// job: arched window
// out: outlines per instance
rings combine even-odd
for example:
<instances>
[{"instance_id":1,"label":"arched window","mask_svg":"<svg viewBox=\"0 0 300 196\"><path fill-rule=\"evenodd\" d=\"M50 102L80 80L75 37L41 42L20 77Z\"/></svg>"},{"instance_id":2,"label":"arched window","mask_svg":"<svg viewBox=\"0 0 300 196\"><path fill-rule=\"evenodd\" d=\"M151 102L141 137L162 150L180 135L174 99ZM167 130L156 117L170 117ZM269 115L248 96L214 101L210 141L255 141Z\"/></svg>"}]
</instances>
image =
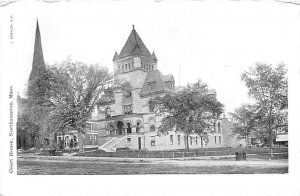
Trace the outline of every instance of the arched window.
<instances>
[{"instance_id":1,"label":"arched window","mask_svg":"<svg viewBox=\"0 0 300 196\"><path fill-rule=\"evenodd\" d=\"M139 133L140 129L140 122L137 122L136 127L136 133Z\"/></svg>"},{"instance_id":2,"label":"arched window","mask_svg":"<svg viewBox=\"0 0 300 196\"><path fill-rule=\"evenodd\" d=\"M151 132L155 132L155 126L153 125L151 125L150 130Z\"/></svg>"},{"instance_id":3,"label":"arched window","mask_svg":"<svg viewBox=\"0 0 300 196\"><path fill-rule=\"evenodd\" d=\"M131 87L129 86L125 86L123 92L124 97L127 98L132 96Z\"/></svg>"},{"instance_id":4,"label":"arched window","mask_svg":"<svg viewBox=\"0 0 300 196\"><path fill-rule=\"evenodd\" d=\"M111 111L110 107L107 107L105 111L105 114L106 118L107 118L111 116Z\"/></svg>"},{"instance_id":5,"label":"arched window","mask_svg":"<svg viewBox=\"0 0 300 196\"><path fill-rule=\"evenodd\" d=\"M115 135L115 132L114 127L112 123L111 123L107 126L107 130L111 136Z\"/></svg>"},{"instance_id":6,"label":"arched window","mask_svg":"<svg viewBox=\"0 0 300 196\"><path fill-rule=\"evenodd\" d=\"M154 112L155 106L154 102L153 101L149 101L149 112Z\"/></svg>"},{"instance_id":7,"label":"arched window","mask_svg":"<svg viewBox=\"0 0 300 196\"><path fill-rule=\"evenodd\" d=\"M96 141L96 136L92 135L94 136L90 136L91 145L95 145Z\"/></svg>"},{"instance_id":8,"label":"arched window","mask_svg":"<svg viewBox=\"0 0 300 196\"><path fill-rule=\"evenodd\" d=\"M127 123L127 134L128 134L132 133L131 124L129 123Z\"/></svg>"}]
</instances>

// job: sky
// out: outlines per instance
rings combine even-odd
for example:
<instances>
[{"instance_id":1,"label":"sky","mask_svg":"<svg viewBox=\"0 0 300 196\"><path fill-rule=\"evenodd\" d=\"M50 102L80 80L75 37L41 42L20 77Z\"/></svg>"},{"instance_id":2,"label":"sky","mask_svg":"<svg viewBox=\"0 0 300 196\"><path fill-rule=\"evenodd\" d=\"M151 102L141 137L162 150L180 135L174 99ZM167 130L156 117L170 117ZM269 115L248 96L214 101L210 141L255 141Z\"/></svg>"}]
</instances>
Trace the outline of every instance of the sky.
<instances>
[{"instance_id":1,"label":"sky","mask_svg":"<svg viewBox=\"0 0 300 196\"><path fill-rule=\"evenodd\" d=\"M191 1L177 1L173 2L167 1L158 2L152 1L107 1L83 3L78 1L54 3L43 3L38 1L29 3L20 2L14 6L17 11L13 16L14 34L14 41L18 57L15 64L17 71L15 84L21 96L25 96L26 85L31 69L36 22L38 17L40 28L45 62L49 64L59 63L71 56L72 60L105 66L113 72L113 64L112 59L115 51L120 52L130 33L133 25L150 52L154 50L158 59L158 69L164 74L173 74L176 86L195 82L199 79L207 83L209 87L216 90L218 99L225 105L225 112L232 112L243 103L254 102L248 96L248 91L241 79L240 75L258 62L276 65L283 62L289 67L296 65L295 57L298 45L294 41L300 38L295 28L299 17L292 6L279 4L278 2L254 2L248 1L241 3L235 1L217 2Z\"/></svg>"}]
</instances>

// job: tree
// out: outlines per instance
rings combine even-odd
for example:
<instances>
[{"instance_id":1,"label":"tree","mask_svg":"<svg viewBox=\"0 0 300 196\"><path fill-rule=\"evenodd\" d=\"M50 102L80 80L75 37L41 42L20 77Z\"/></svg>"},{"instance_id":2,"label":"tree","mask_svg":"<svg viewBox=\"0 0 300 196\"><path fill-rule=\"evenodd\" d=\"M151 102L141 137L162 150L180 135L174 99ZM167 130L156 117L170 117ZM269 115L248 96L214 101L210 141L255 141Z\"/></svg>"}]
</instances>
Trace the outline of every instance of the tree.
<instances>
[{"instance_id":1,"label":"tree","mask_svg":"<svg viewBox=\"0 0 300 196\"><path fill-rule=\"evenodd\" d=\"M265 64L257 63L255 67L249 69L249 71L245 71L241 76L242 81L244 81L249 90L248 94L255 99L259 107L257 111L257 116L259 124L259 131L260 135L266 136L269 142L270 148L270 153L271 159L273 156L273 149L272 151L274 137L276 139L276 130L280 127L287 126L287 118L288 98L288 94L287 90L288 86L287 79L286 75L287 71L284 64L280 64L274 68L270 65Z\"/></svg>"},{"instance_id":2,"label":"tree","mask_svg":"<svg viewBox=\"0 0 300 196\"><path fill-rule=\"evenodd\" d=\"M257 116L256 112L258 108L256 105L246 104L245 104L240 107L236 109L235 109L234 113L230 113L230 114L236 121L236 122L233 126L233 133L236 134L237 134L245 138L248 146L249 144L249 137L250 135L254 135L256 130L256 123L257 119L256 116Z\"/></svg>"},{"instance_id":3,"label":"tree","mask_svg":"<svg viewBox=\"0 0 300 196\"><path fill-rule=\"evenodd\" d=\"M184 133L184 138L185 146L186 150L189 150L189 145L188 138L190 134L196 134L200 135L201 139L207 136L207 133L211 131L215 120L223 111L223 105L216 99L215 95L209 94L206 84L199 80L199 81L194 84L189 84L186 88L179 92L175 94L166 94L162 97L158 97L154 100L155 104L155 109L158 115L163 116L160 127L158 129L160 133L166 134L170 131L174 130L179 131Z\"/></svg>"},{"instance_id":4,"label":"tree","mask_svg":"<svg viewBox=\"0 0 300 196\"><path fill-rule=\"evenodd\" d=\"M68 62L64 62L59 65L50 66L47 70L46 76L47 82L43 85L45 89L47 99L44 100L44 105L47 105L49 109L49 125L53 131L63 133L70 129L76 130L79 134L79 151L83 150L83 141L82 134L85 133L86 123L91 117L91 115L101 95L104 90L104 86L107 81L113 77L108 73L108 69L97 65L93 65L89 66L83 63L75 62L77 63Z\"/></svg>"}]
</instances>

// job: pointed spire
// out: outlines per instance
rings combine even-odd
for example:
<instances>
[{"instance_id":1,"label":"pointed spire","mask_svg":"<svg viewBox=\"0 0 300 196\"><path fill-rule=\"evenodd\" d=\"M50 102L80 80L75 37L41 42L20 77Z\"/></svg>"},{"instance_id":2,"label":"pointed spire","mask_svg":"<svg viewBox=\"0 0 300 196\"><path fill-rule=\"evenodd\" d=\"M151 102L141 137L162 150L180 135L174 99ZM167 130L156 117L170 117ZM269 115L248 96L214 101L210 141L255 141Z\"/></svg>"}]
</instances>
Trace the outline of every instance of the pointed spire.
<instances>
[{"instance_id":1,"label":"pointed spire","mask_svg":"<svg viewBox=\"0 0 300 196\"><path fill-rule=\"evenodd\" d=\"M151 54L145 45L136 31L133 24L133 28L127 40L118 57L119 58L130 56L144 56L150 58L151 58Z\"/></svg>"},{"instance_id":2,"label":"pointed spire","mask_svg":"<svg viewBox=\"0 0 300 196\"><path fill-rule=\"evenodd\" d=\"M113 57L113 61L116 61L118 58L118 54L116 50L115 53Z\"/></svg>"},{"instance_id":3,"label":"pointed spire","mask_svg":"<svg viewBox=\"0 0 300 196\"><path fill-rule=\"evenodd\" d=\"M154 52L154 51L153 49L152 55L151 55L153 60L154 60L156 63L158 59L157 58Z\"/></svg>"},{"instance_id":4,"label":"pointed spire","mask_svg":"<svg viewBox=\"0 0 300 196\"><path fill-rule=\"evenodd\" d=\"M38 20L37 18L36 27L35 42L34 46L34 50L32 66L31 74L30 75L29 80L31 80L45 72L45 65L43 55L41 39L40 31L39 26Z\"/></svg>"}]
</instances>

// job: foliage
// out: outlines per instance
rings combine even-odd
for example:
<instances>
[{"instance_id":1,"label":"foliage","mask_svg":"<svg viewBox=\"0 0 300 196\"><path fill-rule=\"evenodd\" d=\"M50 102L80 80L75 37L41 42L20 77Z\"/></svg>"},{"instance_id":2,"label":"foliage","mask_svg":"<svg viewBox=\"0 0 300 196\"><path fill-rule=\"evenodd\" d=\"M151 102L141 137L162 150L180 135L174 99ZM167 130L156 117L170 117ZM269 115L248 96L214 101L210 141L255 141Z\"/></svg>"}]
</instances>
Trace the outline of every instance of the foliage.
<instances>
[{"instance_id":1,"label":"foliage","mask_svg":"<svg viewBox=\"0 0 300 196\"><path fill-rule=\"evenodd\" d=\"M111 78L111 77L106 68L95 65L89 66L83 63L79 63L63 62L62 64L49 67L47 71L47 80L48 82L46 86L47 90L48 103L50 112L49 117L51 127L62 132L67 128L71 128L78 131L83 132L87 121L91 116L93 110L104 89L105 82Z\"/></svg>"},{"instance_id":2,"label":"foliage","mask_svg":"<svg viewBox=\"0 0 300 196\"><path fill-rule=\"evenodd\" d=\"M249 104L245 104L240 107L236 109L235 109L234 113L230 113L230 114L235 120L236 121L233 126L233 134L237 134L247 139L248 139L250 135L254 135L256 130L256 122L257 124L256 112L258 108L258 106Z\"/></svg>"},{"instance_id":3,"label":"foliage","mask_svg":"<svg viewBox=\"0 0 300 196\"><path fill-rule=\"evenodd\" d=\"M245 72L241 76L241 78L245 83L249 90L249 95L255 99L258 106L257 114L258 122L258 133L263 136L266 136L270 142L271 156L272 156L272 142L276 135L277 130L283 128L287 128L287 119L288 97L288 84L286 75L287 71L284 64L280 64L274 68L270 65L258 63L257 62L256 66Z\"/></svg>"},{"instance_id":4,"label":"foliage","mask_svg":"<svg viewBox=\"0 0 300 196\"><path fill-rule=\"evenodd\" d=\"M193 133L205 137L212 127L213 127L214 121L223 111L223 105L218 101L214 95L208 93L207 85L200 80L194 84L189 84L186 88L179 92L175 94L167 94L161 97L157 97L154 101L156 105L156 110L157 114L163 116L162 122L159 128L159 132L165 134L174 129L177 131L182 131L185 135L186 150L189 148L187 140L188 136Z\"/></svg>"},{"instance_id":5,"label":"foliage","mask_svg":"<svg viewBox=\"0 0 300 196\"><path fill-rule=\"evenodd\" d=\"M18 119L17 126L18 136L20 136L22 141L22 149L23 148L30 147L34 146L34 147L38 148L44 143L44 139L48 136L46 131L43 130L43 119L45 116L45 112L44 114L43 108L38 105L35 105L35 103L33 99L29 99L24 103L19 103ZM24 140L25 143L23 143Z\"/></svg>"}]
</instances>

